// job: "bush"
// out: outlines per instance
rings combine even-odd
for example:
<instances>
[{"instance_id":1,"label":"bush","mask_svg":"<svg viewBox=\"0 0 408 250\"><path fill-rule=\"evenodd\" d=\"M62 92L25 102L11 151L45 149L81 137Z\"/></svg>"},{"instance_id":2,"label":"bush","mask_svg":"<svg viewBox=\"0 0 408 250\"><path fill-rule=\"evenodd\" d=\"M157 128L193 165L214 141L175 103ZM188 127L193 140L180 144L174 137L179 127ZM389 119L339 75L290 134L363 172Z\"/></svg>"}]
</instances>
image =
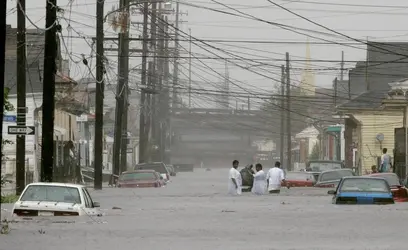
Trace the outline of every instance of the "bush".
<instances>
[{"instance_id":1,"label":"bush","mask_svg":"<svg viewBox=\"0 0 408 250\"><path fill-rule=\"evenodd\" d=\"M17 201L19 197L17 195L13 195L14 194L10 195L1 195L0 202L0 204L7 203L13 203Z\"/></svg>"}]
</instances>

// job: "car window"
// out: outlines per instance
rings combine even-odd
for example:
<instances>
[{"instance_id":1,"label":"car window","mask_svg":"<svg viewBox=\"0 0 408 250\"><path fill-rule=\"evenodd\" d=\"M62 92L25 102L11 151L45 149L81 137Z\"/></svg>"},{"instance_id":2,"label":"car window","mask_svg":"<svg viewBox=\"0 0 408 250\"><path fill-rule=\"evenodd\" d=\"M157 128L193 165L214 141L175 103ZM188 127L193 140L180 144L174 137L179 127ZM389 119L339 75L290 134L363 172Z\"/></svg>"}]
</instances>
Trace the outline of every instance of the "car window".
<instances>
[{"instance_id":1,"label":"car window","mask_svg":"<svg viewBox=\"0 0 408 250\"><path fill-rule=\"evenodd\" d=\"M135 173L126 173L122 174L119 178L119 180L125 181L136 180L147 180L156 179L155 173L153 172L137 172Z\"/></svg>"},{"instance_id":2,"label":"car window","mask_svg":"<svg viewBox=\"0 0 408 250\"><path fill-rule=\"evenodd\" d=\"M90 208L92 207L92 201L91 201L89 196L88 198L87 192L84 187L83 189L82 187L82 190L84 198L85 203L85 207Z\"/></svg>"},{"instance_id":3,"label":"car window","mask_svg":"<svg viewBox=\"0 0 408 250\"><path fill-rule=\"evenodd\" d=\"M390 186L397 186L401 184L399 179L397 175L395 174L377 174L372 176L375 177L383 178L387 181Z\"/></svg>"},{"instance_id":4,"label":"car window","mask_svg":"<svg viewBox=\"0 0 408 250\"><path fill-rule=\"evenodd\" d=\"M355 179L345 179L342 183L342 185L340 191L343 192L389 192L389 187L386 181L381 179L365 178L357 178Z\"/></svg>"},{"instance_id":5,"label":"car window","mask_svg":"<svg viewBox=\"0 0 408 250\"><path fill-rule=\"evenodd\" d=\"M78 188L66 186L60 186L38 185L30 185L25 191L22 195L20 201L42 201L59 202L76 203L81 204L80 194Z\"/></svg>"},{"instance_id":6,"label":"car window","mask_svg":"<svg viewBox=\"0 0 408 250\"><path fill-rule=\"evenodd\" d=\"M285 177L286 180L295 180L302 181L313 180L314 177L312 175L301 173L292 173L288 172Z\"/></svg>"},{"instance_id":7,"label":"car window","mask_svg":"<svg viewBox=\"0 0 408 250\"><path fill-rule=\"evenodd\" d=\"M160 173L164 174L168 173L168 171L164 164L137 164L134 169L137 170L153 170Z\"/></svg>"},{"instance_id":8,"label":"car window","mask_svg":"<svg viewBox=\"0 0 408 250\"><path fill-rule=\"evenodd\" d=\"M341 170L343 171L333 171L322 173L320 176L320 181L329 181L338 180L342 178L342 177L353 176L354 176L354 173L350 170L351 171L345 170Z\"/></svg>"},{"instance_id":9,"label":"car window","mask_svg":"<svg viewBox=\"0 0 408 250\"><path fill-rule=\"evenodd\" d=\"M330 170L341 169L342 166L341 163L335 162L310 162L309 167L309 171L320 172Z\"/></svg>"}]
</instances>

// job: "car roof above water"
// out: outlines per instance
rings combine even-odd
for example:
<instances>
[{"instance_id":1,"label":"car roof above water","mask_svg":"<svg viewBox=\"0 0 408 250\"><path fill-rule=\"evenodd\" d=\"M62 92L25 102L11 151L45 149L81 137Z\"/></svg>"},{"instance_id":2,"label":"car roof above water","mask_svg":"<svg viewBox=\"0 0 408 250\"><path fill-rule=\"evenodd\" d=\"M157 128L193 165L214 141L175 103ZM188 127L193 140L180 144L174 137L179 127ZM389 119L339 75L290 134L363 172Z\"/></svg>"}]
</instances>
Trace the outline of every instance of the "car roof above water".
<instances>
[{"instance_id":1,"label":"car roof above water","mask_svg":"<svg viewBox=\"0 0 408 250\"><path fill-rule=\"evenodd\" d=\"M83 185L77 184L66 183L52 182L38 182L34 183L31 183L26 186L53 186L64 187L81 188L87 188Z\"/></svg>"}]
</instances>

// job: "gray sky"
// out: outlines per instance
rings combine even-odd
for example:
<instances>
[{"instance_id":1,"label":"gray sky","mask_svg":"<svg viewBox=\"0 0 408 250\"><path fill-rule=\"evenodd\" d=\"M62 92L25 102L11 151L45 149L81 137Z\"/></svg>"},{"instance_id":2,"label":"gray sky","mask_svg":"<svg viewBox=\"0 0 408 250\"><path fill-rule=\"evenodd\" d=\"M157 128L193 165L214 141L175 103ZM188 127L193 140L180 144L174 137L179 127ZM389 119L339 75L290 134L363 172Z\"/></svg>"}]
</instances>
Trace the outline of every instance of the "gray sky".
<instances>
[{"instance_id":1,"label":"gray sky","mask_svg":"<svg viewBox=\"0 0 408 250\"><path fill-rule=\"evenodd\" d=\"M193 37L207 41L212 47L196 41L192 53L201 60L193 59L193 72L194 88L213 89L214 82L221 81L219 74L224 75L225 61L208 58L227 58L230 77L233 83L230 87L231 91L270 94L276 82L264 75L280 80L280 66L283 62L285 51L291 54L292 77L294 85L298 83L305 60L307 35L330 41L332 44L317 45L316 42L328 43L310 36L312 65L316 70L316 85L327 87L331 85L333 78L339 75L340 70L327 70L327 68L340 68L341 50L345 53L346 68L354 67L356 60L365 60L365 45L341 36L310 23L273 5L266 0L222 0L223 6L211 0L181 0L180 3L189 3L197 6L180 5L180 9L185 14L180 18L184 21L179 28L187 33L190 27ZM408 20L408 4L403 0L382 1L378 0L361 0L357 1L345 0L311 0L287 1L280 0L275 2L303 16L348 36L362 40L389 41L405 41L408 35L405 25ZM66 11L59 19L63 28L64 40L70 54L72 76L76 79L90 76L89 70L80 63L76 63L84 53L87 58L92 56L91 42L89 38L95 35L95 8L96 0L58 0L58 5ZM35 25L43 28L45 24L45 0L27 0L27 15ZM275 25L215 12L219 10L242 15L249 14L263 20L292 26L307 30L300 30L304 35L281 29ZM115 84L117 58L110 51L108 83ZM16 27L16 0L8 0L8 23ZM269 63L269 66L253 67L259 74L252 73L235 65L238 64L244 67L256 63ZM188 74L187 59L182 60L180 79L185 79ZM196 106L204 107L209 105L208 96L195 96L199 100ZM105 0L105 12L110 11L113 5L117 5L118 1ZM130 60L131 67L138 67L141 59L133 56ZM140 27L131 26L131 35L137 37L141 32ZM107 23L105 36L117 36ZM270 41L266 44L238 42L239 41ZM130 75L134 83L138 82L139 76L135 72ZM210 42L209 39L220 40L227 40L230 42ZM188 43L182 42L182 49L188 49ZM67 30L68 22L73 28L70 34ZM139 43L133 42L131 47L141 47ZM27 20L28 29L35 27ZM132 20L140 20L141 16L133 16ZM333 42L349 44L349 46L338 45ZM181 34L180 40L186 39L185 34ZM93 68L95 63L93 59L89 59ZM332 62L316 62L316 60L327 60ZM227 7L231 7L241 12L241 14ZM228 56L225 51L234 54ZM204 8L212 8L212 12ZM188 56L185 51L183 56Z\"/></svg>"}]
</instances>

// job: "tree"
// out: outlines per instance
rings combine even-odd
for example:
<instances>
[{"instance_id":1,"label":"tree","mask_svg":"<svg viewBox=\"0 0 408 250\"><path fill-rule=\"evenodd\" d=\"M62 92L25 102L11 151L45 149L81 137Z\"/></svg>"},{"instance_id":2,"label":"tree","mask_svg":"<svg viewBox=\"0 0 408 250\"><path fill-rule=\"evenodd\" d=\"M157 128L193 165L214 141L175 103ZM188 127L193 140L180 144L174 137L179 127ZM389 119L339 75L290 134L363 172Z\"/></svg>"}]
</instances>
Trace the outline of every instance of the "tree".
<instances>
[{"instance_id":1,"label":"tree","mask_svg":"<svg viewBox=\"0 0 408 250\"><path fill-rule=\"evenodd\" d=\"M313 148L312 151L309 156L309 160L319 160L320 153L320 149L318 144L316 143Z\"/></svg>"},{"instance_id":2,"label":"tree","mask_svg":"<svg viewBox=\"0 0 408 250\"><path fill-rule=\"evenodd\" d=\"M3 110L4 114L5 112L14 110L14 108L12 104L10 103L8 99L8 95L10 90L9 88L4 88L4 105ZM1 146L3 150L3 146L6 144L11 144L12 142L8 140L4 140L3 138ZM2 149L2 153L1 157L3 161L4 154Z\"/></svg>"}]
</instances>

